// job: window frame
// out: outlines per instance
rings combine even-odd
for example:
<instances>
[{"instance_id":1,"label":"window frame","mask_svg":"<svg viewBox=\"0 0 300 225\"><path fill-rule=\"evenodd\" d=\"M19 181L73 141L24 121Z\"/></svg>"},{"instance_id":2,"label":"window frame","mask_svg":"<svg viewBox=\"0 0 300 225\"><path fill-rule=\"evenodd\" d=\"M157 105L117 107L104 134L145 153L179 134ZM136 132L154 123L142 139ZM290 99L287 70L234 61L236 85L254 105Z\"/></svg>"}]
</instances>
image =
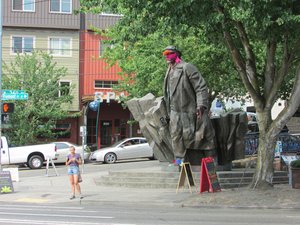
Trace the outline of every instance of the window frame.
<instances>
[{"instance_id":1,"label":"window frame","mask_svg":"<svg viewBox=\"0 0 300 225\"><path fill-rule=\"evenodd\" d=\"M118 83L118 81L112 80L94 80L94 89L112 89L113 87L113 85L117 85ZM97 81L100 82L102 82L102 84L101 86L103 87L96 87L96 83ZM104 82L110 82L110 87L105 87L104 84L103 86Z\"/></svg>"},{"instance_id":2,"label":"window frame","mask_svg":"<svg viewBox=\"0 0 300 225\"><path fill-rule=\"evenodd\" d=\"M105 49L108 48L112 49L113 48L113 44L109 44L101 43L108 40L106 40L100 39L99 42L99 57L103 57L104 55ZM104 45L104 48L101 47Z\"/></svg>"},{"instance_id":3,"label":"window frame","mask_svg":"<svg viewBox=\"0 0 300 225\"><path fill-rule=\"evenodd\" d=\"M23 35L13 34L15 35L11 35L10 40L11 38L11 43L10 54L13 55L22 54L20 55L28 54L32 54L33 50L34 52L35 46L35 42L36 36L30 35ZM22 51L20 52L14 52L14 38L17 38L18 37L22 38ZM24 47L24 38L32 38L32 52L24 52L25 48Z\"/></svg>"},{"instance_id":4,"label":"window frame","mask_svg":"<svg viewBox=\"0 0 300 225\"><path fill-rule=\"evenodd\" d=\"M51 1L53 0L50 0L49 3L49 13L58 14L72 14L73 2L74 1L70 0L70 12L63 12L62 9L62 1L64 0L58 0L59 2L59 11L51 11Z\"/></svg>"},{"instance_id":5,"label":"window frame","mask_svg":"<svg viewBox=\"0 0 300 225\"><path fill-rule=\"evenodd\" d=\"M24 10L24 0L20 0L22 1L22 9L21 10L17 9L15 9L13 8L14 4L14 1L16 0L11 0L11 7L13 12L35 12L35 5L36 1L35 0L31 0L33 1L32 5L33 3L33 10Z\"/></svg>"},{"instance_id":6,"label":"window frame","mask_svg":"<svg viewBox=\"0 0 300 225\"><path fill-rule=\"evenodd\" d=\"M48 39L48 50L49 48L48 52L50 56L51 55L55 57L72 57L72 44L73 40L72 37L63 37L59 36L61 37L55 36L49 36ZM62 42L61 40L64 39L69 39L70 43L70 49L67 51L69 51L69 55L65 55L61 54L62 49L63 51L61 44L62 46ZM51 39L59 39L59 49L58 49L60 53L59 54L51 53L52 49L51 48Z\"/></svg>"},{"instance_id":7,"label":"window frame","mask_svg":"<svg viewBox=\"0 0 300 225\"><path fill-rule=\"evenodd\" d=\"M61 83L69 83L69 95L71 95L71 81L69 80L60 80L59 83L59 88L61 85ZM66 95L62 95L61 91L59 90L58 96L61 97L61 96L65 96Z\"/></svg>"},{"instance_id":8,"label":"window frame","mask_svg":"<svg viewBox=\"0 0 300 225\"><path fill-rule=\"evenodd\" d=\"M63 139L70 138L72 135L72 124L70 123L58 123L60 124L56 124L53 130L53 131L57 137L57 139ZM68 125L68 127L66 128L60 128L56 125ZM65 134L61 135L56 134L60 132L65 132ZM77 145L73 145L76 147L77 147Z\"/></svg>"}]
</instances>

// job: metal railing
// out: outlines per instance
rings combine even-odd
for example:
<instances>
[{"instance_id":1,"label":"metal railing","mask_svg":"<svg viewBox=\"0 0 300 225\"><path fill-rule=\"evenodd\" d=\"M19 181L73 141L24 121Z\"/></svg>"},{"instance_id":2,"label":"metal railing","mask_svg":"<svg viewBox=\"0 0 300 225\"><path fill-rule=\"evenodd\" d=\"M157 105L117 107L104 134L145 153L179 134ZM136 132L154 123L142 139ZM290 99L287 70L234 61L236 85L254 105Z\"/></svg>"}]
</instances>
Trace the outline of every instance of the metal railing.
<instances>
[{"instance_id":1,"label":"metal railing","mask_svg":"<svg viewBox=\"0 0 300 225\"><path fill-rule=\"evenodd\" d=\"M296 153L300 154L300 137L296 135L292 135L288 133L280 133L278 136L277 141L281 141L282 151L282 153ZM259 142L259 134L257 133L247 133L244 139L245 147L245 155L252 155L257 153L258 146Z\"/></svg>"}]
</instances>

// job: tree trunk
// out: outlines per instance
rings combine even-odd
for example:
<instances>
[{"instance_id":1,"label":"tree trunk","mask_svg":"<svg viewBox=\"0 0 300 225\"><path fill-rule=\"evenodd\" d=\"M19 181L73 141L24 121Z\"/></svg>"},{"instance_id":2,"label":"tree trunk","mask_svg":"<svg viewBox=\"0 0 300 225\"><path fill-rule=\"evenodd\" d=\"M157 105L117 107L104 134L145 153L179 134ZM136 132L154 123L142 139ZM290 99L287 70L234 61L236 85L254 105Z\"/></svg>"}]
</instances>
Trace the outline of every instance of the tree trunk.
<instances>
[{"instance_id":1,"label":"tree trunk","mask_svg":"<svg viewBox=\"0 0 300 225\"><path fill-rule=\"evenodd\" d=\"M253 179L251 186L253 188L264 189L273 187L272 186L274 171L273 165L274 157L274 151L276 144L276 135L274 135L274 132L270 132L271 126L270 128L271 122L271 112L266 112L264 113L258 113L258 120L260 133L259 134L259 139L258 154L256 170Z\"/></svg>"}]
</instances>

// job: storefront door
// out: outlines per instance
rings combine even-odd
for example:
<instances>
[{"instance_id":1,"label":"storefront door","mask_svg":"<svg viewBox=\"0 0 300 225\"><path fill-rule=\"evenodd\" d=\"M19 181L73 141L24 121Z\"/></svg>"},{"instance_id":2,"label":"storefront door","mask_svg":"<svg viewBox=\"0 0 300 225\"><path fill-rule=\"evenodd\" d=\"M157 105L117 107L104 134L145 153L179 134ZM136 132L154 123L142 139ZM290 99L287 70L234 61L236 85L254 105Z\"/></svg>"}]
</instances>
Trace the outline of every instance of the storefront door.
<instances>
[{"instance_id":1,"label":"storefront door","mask_svg":"<svg viewBox=\"0 0 300 225\"><path fill-rule=\"evenodd\" d=\"M103 147L110 146L112 143L112 121L110 120L101 120L100 138L101 142L101 148Z\"/></svg>"}]
</instances>

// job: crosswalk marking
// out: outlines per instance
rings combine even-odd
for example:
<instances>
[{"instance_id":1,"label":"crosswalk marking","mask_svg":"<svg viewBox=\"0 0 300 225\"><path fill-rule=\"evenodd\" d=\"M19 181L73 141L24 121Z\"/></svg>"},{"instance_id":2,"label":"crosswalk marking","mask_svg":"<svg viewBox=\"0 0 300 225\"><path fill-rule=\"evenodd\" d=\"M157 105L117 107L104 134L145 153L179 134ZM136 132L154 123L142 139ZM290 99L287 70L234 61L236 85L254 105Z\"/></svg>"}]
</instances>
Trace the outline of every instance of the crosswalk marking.
<instances>
[{"instance_id":1,"label":"crosswalk marking","mask_svg":"<svg viewBox=\"0 0 300 225\"><path fill-rule=\"evenodd\" d=\"M54 217L66 217L66 215L54 214L46 214L30 213L16 213L4 212L0 212L0 215L20 215L33 216L37 216ZM89 216L91 215L86 216L82 215L83 216L79 215L72 215L72 218L87 218L92 219L90 218L99 219L112 219L115 217L101 216Z\"/></svg>"},{"instance_id":2,"label":"crosswalk marking","mask_svg":"<svg viewBox=\"0 0 300 225\"><path fill-rule=\"evenodd\" d=\"M6 206L0 206L0 208L2 211L5 210L13 209L14 210L31 211L43 210L52 211L59 210L59 212L74 212L74 210L83 210L83 208L80 209L79 207L78 209L63 207L34 207L30 206L30 208L27 206L19 206L21 205L14 206L10 206L4 205ZM85 213L94 213L99 212L99 211L84 210Z\"/></svg>"},{"instance_id":3,"label":"crosswalk marking","mask_svg":"<svg viewBox=\"0 0 300 225\"><path fill-rule=\"evenodd\" d=\"M6 204L5 207L16 207L16 206L20 207L24 207L39 208L45 208L50 209L48 208L55 209L76 209L80 210L85 208L84 207L80 207L66 206L59 206L43 205L19 205L21 204L16 205L12 204L10 205ZM1 205L0 207L2 207Z\"/></svg>"},{"instance_id":4,"label":"crosswalk marking","mask_svg":"<svg viewBox=\"0 0 300 225\"><path fill-rule=\"evenodd\" d=\"M137 225L118 222L120 223L107 222L117 218L110 216L100 216L105 213L97 210L86 210L85 207L79 206L66 206L44 205L13 204L9 204L5 205L0 205L0 224L15 225L20 224L43 225L102 225ZM76 221L72 221L66 218L70 217L70 213L72 213L72 220ZM61 217L63 221L59 221ZM14 212L14 210L18 211L20 212ZM79 222L81 220L84 222ZM94 222L94 220L98 222ZM26 219L31 218L33 219Z\"/></svg>"},{"instance_id":5,"label":"crosswalk marking","mask_svg":"<svg viewBox=\"0 0 300 225\"><path fill-rule=\"evenodd\" d=\"M135 225L137 224L132 224L114 223L103 223L95 222L97 223L89 222L74 222L56 221L52 221L46 220L48 221L42 220L30 220L12 219L0 219L0 223L2 224L2 222L6 224L22 224L41 225L54 225L52 224L59 225Z\"/></svg>"},{"instance_id":6,"label":"crosswalk marking","mask_svg":"<svg viewBox=\"0 0 300 225\"><path fill-rule=\"evenodd\" d=\"M36 198L19 198L21 199L16 199L15 202L19 202L30 203L46 203L50 201L48 199Z\"/></svg>"}]
</instances>

